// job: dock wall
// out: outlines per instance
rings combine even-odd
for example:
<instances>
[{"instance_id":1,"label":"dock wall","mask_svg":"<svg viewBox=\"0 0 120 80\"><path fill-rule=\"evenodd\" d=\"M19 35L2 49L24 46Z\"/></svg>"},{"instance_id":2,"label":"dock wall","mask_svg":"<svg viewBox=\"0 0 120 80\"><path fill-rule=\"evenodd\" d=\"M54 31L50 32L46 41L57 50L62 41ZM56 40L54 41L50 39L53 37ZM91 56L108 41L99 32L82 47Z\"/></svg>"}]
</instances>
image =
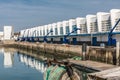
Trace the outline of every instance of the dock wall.
<instances>
[{"instance_id":1,"label":"dock wall","mask_svg":"<svg viewBox=\"0 0 120 80\"><path fill-rule=\"evenodd\" d=\"M83 54L84 52L82 50L82 46L80 45L75 45L59 44L53 44L41 43L37 43L21 42L4 42L4 46L7 47L13 47L15 48L27 50L27 51L32 50L38 52L50 53L58 55L63 55L64 57L64 55L68 57L78 56L82 56L83 58ZM116 53L116 48L114 47L107 47L103 48L105 47L91 46L87 46L85 54L85 58L86 60L90 60L102 62L107 63L118 65L120 64L120 58L119 60L120 54L120 53Z\"/></svg>"}]
</instances>

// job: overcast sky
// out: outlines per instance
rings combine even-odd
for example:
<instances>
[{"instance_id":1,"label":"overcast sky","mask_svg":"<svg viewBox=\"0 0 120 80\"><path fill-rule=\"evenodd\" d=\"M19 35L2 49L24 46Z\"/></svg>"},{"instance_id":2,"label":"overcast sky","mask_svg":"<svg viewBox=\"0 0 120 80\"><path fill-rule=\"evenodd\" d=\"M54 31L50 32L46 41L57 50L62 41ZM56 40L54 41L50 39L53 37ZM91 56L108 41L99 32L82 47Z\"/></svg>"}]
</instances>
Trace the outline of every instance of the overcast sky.
<instances>
[{"instance_id":1,"label":"overcast sky","mask_svg":"<svg viewBox=\"0 0 120 80\"><path fill-rule=\"evenodd\" d=\"M0 0L0 31L2 31L4 25L9 25L13 26L15 31L20 31L22 29L30 28L36 26L43 25L60 21L67 20L71 18L81 17L85 17L88 14L95 14L100 11L110 12L108 11L111 9L120 9L120 0Z\"/></svg>"}]
</instances>

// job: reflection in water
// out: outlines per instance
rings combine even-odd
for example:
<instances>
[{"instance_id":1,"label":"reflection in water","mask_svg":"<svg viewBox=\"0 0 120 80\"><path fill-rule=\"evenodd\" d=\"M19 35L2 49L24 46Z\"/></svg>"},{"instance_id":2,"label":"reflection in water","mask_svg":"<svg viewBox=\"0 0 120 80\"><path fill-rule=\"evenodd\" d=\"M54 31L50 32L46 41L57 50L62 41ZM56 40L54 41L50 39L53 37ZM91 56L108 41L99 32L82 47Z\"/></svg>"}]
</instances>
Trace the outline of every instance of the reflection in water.
<instances>
[{"instance_id":1,"label":"reflection in water","mask_svg":"<svg viewBox=\"0 0 120 80\"><path fill-rule=\"evenodd\" d=\"M43 73L46 71L47 67L48 66L44 64L44 62L37 60L34 58L30 56L22 54L19 54L20 61L26 65L36 69L37 70Z\"/></svg>"},{"instance_id":2,"label":"reflection in water","mask_svg":"<svg viewBox=\"0 0 120 80\"><path fill-rule=\"evenodd\" d=\"M5 68L9 68L12 67L13 63L14 54L10 52L4 52L4 66Z\"/></svg>"},{"instance_id":3,"label":"reflection in water","mask_svg":"<svg viewBox=\"0 0 120 80\"><path fill-rule=\"evenodd\" d=\"M41 61L41 58L38 58L37 56L37 58L33 55L29 56L27 56L27 52L26 54L21 52L22 53L18 53L18 50L16 50L12 48L0 48L0 80L43 80L43 73L46 69L47 67L45 64L44 66L44 62L37 60L40 59ZM29 55L29 52L28 54Z\"/></svg>"}]
</instances>

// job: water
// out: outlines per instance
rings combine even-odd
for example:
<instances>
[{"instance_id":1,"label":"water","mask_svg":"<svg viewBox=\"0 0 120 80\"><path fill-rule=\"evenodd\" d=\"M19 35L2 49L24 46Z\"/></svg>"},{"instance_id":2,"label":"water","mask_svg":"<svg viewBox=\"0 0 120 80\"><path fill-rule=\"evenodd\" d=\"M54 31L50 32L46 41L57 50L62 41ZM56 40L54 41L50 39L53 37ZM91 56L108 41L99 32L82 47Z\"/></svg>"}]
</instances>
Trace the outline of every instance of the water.
<instances>
[{"instance_id":1,"label":"water","mask_svg":"<svg viewBox=\"0 0 120 80\"><path fill-rule=\"evenodd\" d=\"M55 56L42 53L40 53L34 52L29 50L29 52L27 51L22 50L18 52L19 51L12 48L0 48L0 80L43 80L43 75L47 68L47 66L44 62L44 61L42 60L47 58L45 57L50 58L56 57ZM87 75L86 75L87 73L83 70L78 70L81 71L81 75L83 78L83 80L87 80ZM56 55L57 60L58 59L60 59L60 56L57 57ZM61 59L63 59L62 57Z\"/></svg>"},{"instance_id":2,"label":"water","mask_svg":"<svg viewBox=\"0 0 120 80\"><path fill-rule=\"evenodd\" d=\"M7 50L5 51L2 47L0 50L0 80L43 80L43 74L46 69L46 67L43 62L32 57L19 53L16 51L11 51Z\"/></svg>"}]
</instances>

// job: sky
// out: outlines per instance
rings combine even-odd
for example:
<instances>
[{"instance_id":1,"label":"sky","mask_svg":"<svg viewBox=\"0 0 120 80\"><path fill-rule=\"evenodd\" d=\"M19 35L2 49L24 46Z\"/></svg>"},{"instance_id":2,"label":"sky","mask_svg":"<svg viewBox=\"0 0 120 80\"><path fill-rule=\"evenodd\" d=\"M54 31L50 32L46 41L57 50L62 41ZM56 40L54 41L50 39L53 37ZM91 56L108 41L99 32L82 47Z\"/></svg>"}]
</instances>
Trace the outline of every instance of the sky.
<instances>
[{"instance_id":1,"label":"sky","mask_svg":"<svg viewBox=\"0 0 120 80\"><path fill-rule=\"evenodd\" d=\"M103 12L108 12L112 9L120 9L120 0L0 0L0 31L3 31L3 26L13 26L15 32L18 32L23 29L30 28L37 26L39 26L53 23L65 20L68 20L72 18L82 17L86 17L87 14L96 14L98 12L105 11Z\"/></svg>"}]
</instances>

